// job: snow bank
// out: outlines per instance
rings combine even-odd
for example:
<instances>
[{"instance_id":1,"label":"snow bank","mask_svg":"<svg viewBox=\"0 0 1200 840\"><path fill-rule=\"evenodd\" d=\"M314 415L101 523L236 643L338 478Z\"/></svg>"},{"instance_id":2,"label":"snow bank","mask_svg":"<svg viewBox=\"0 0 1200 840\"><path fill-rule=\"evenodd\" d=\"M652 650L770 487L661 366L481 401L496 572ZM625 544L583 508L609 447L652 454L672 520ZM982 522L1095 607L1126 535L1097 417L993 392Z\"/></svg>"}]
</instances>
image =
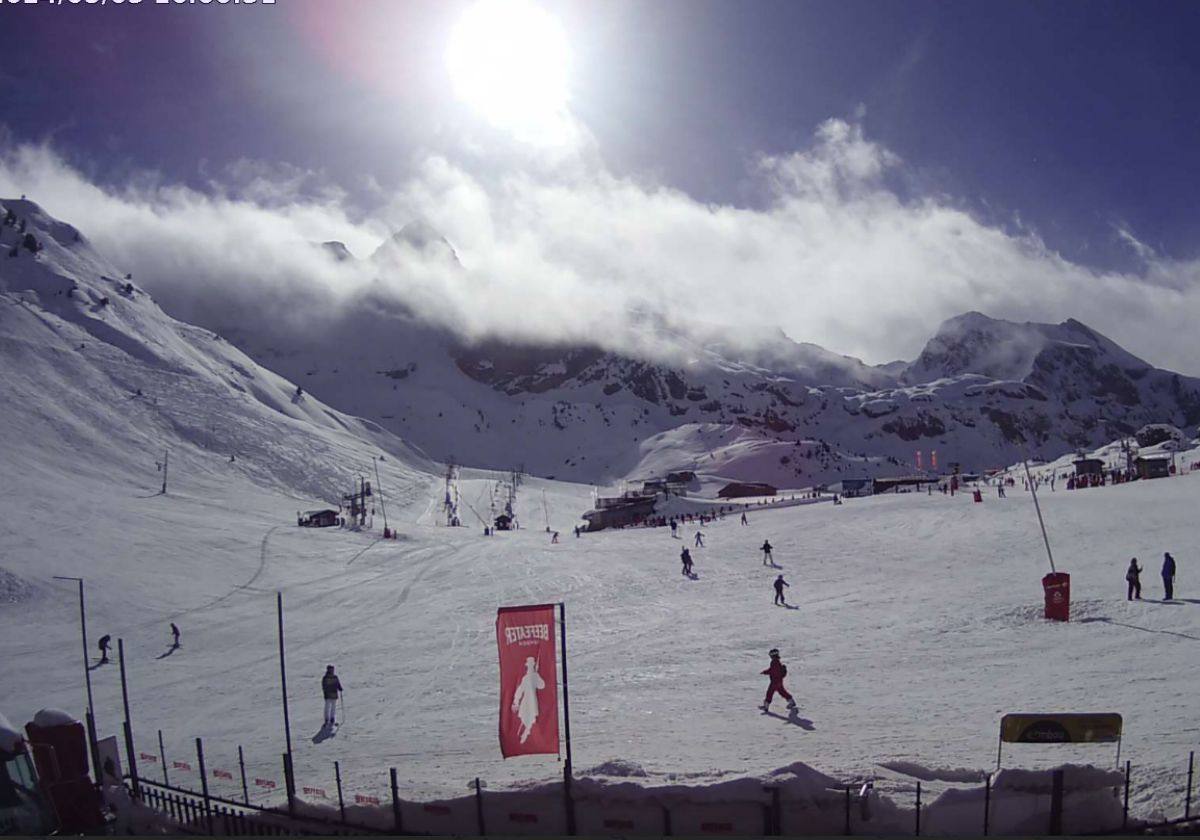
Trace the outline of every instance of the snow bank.
<instances>
[{"instance_id":1,"label":"snow bank","mask_svg":"<svg viewBox=\"0 0 1200 840\"><path fill-rule=\"evenodd\" d=\"M4 754L13 755L23 752L24 748L23 746L24 740L22 736L3 714L0 714L0 755Z\"/></svg>"},{"instance_id":2,"label":"snow bank","mask_svg":"<svg viewBox=\"0 0 1200 840\"><path fill-rule=\"evenodd\" d=\"M987 771L962 768L942 768L930 767L909 761L891 761L881 763L881 767L924 781L965 782L983 782L988 775Z\"/></svg>"},{"instance_id":3,"label":"snow bank","mask_svg":"<svg viewBox=\"0 0 1200 840\"><path fill-rule=\"evenodd\" d=\"M35 714L33 722L36 726L44 728L57 726L70 725L78 722L75 717L62 710L51 708L43 708Z\"/></svg>"}]
</instances>

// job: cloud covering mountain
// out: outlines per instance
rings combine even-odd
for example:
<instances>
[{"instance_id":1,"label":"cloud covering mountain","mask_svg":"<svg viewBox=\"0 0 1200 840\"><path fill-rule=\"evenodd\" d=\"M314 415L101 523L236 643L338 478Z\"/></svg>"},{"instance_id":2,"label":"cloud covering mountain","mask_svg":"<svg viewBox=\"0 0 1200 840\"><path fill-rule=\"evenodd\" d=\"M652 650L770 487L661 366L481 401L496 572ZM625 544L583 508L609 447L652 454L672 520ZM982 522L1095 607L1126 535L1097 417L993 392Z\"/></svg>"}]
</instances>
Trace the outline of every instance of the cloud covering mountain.
<instances>
[{"instance_id":1,"label":"cloud covering mountain","mask_svg":"<svg viewBox=\"0 0 1200 840\"><path fill-rule=\"evenodd\" d=\"M1200 316L1200 266L1159 255L1123 228L1113 233L1137 245L1142 272L1096 271L1065 260L1019 223L1003 228L981 222L949 196L922 193L904 161L867 137L857 123L834 119L821 124L807 149L756 159L748 167L755 200L745 206L702 203L664 184L614 174L590 156L540 165L528 161L495 168L479 157L417 156L407 179L388 189L376 186L369 209L321 181L320 174L247 163L198 188L163 182L150 175L104 186L44 146L14 145L0 159L0 194L34 194L53 215L82 221L99 246L146 285L175 316L213 327L233 310L302 339L316 325L326 324L366 298L397 304L466 338L568 343L595 342L613 351L671 358L679 349L643 332L640 317L648 312L681 334L755 347L773 341L778 331L874 362L915 356L936 322L974 308L1014 321L1080 318L1153 363L1191 373L1200 372L1195 345L1179 340ZM309 243L340 240L352 254L367 255L413 218L444 240L456 259L444 260L444 249L410 248L392 270L370 260L335 260Z\"/></svg>"}]
</instances>

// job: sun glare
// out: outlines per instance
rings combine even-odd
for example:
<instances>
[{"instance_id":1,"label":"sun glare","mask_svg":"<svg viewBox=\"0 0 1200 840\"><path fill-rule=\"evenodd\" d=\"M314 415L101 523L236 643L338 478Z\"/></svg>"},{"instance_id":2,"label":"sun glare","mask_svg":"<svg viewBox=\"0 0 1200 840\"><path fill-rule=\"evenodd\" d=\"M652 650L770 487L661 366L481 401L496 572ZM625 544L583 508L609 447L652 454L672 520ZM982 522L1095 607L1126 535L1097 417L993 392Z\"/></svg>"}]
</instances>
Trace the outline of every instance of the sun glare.
<instances>
[{"instance_id":1,"label":"sun glare","mask_svg":"<svg viewBox=\"0 0 1200 840\"><path fill-rule=\"evenodd\" d=\"M558 143L567 117L569 53L564 33L556 18L528 0L481 0L466 10L453 31L446 56L449 75L457 96L495 126L507 130L526 142Z\"/></svg>"}]
</instances>

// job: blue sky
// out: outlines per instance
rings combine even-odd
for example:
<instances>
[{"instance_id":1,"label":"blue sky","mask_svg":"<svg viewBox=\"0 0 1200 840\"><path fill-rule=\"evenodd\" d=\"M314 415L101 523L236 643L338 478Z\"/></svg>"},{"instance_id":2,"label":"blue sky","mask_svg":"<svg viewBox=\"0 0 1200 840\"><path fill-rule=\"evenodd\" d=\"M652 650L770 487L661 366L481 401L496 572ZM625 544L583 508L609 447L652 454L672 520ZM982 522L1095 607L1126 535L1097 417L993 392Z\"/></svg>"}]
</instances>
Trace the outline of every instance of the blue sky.
<instances>
[{"instance_id":1,"label":"blue sky","mask_svg":"<svg viewBox=\"0 0 1200 840\"><path fill-rule=\"evenodd\" d=\"M1195 287L1200 224L1194 197L1200 184L1200 50L1200 4L1160 2L719 2L688 0L582 2L542 3L561 23L572 53L569 111L587 135L588 165L606 177L676 191L698 205L757 212L781 201L761 175L763 160L812 153L828 120L844 122L888 162L871 187L911 209L922 201L965 213L985 230L1043 244L1050 260L1063 257L1078 269L1177 289ZM428 175L430 159L449 161L485 183L499 173L536 169L536 178L554 178L533 154L482 126L455 98L443 62L446 41L468 2L281 0L273 6L0 7L0 117L11 145L43 144L85 181L109 190L165 182L212 194L252 179L291 180L290 190L325 195L335 188L348 218L395 225L420 204L412 181ZM882 358L907 353L950 309L934 302L928 323L892 348L803 322L783 325L799 338L848 339L844 350ZM1070 316L1063 290L1037 319ZM996 296L997 315L1021 316L1019 309ZM1138 348L1133 331L1116 337Z\"/></svg>"}]
</instances>

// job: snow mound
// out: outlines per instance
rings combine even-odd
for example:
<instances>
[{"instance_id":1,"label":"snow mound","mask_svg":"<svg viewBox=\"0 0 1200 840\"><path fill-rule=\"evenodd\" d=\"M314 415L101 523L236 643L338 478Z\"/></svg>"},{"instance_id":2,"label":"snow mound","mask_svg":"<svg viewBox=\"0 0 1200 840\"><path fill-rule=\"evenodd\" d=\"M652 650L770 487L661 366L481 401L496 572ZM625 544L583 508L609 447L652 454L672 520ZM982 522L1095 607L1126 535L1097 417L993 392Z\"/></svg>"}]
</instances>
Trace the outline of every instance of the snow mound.
<instances>
[{"instance_id":1,"label":"snow mound","mask_svg":"<svg viewBox=\"0 0 1200 840\"><path fill-rule=\"evenodd\" d=\"M1124 774L1116 770L1107 770L1087 765L1066 764L1056 769L1064 770L1064 791L1069 792L1095 791L1124 785ZM993 789L1003 789L1040 794L1049 794L1052 789L1053 772L1049 770L1028 770L1016 768L1007 768L997 772L993 777Z\"/></svg>"},{"instance_id":2,"label":"snow mound","mask_svg":"<svg viewBox=\"0 0 1200 840\"><path fill-rule=\"evenodd\" d=\"M10 755L17 754L23 751L23 737L12 725L4 715L0 712L0 754L6 753Z\"/></svg>"},{"instance_id":3,"label":"snow mound","mask_svg":"<svg viewBox=\"0 0 1200 840\"><path fill-rule=\"evenodd\" d=\"M619 759L615 759L600 764L581 772L581 776L601 776L627 778L633 777L644 778L649 776L646 770L638 763L631 761Z\"/></svg>"},{"instance_id":4,"label":"snow mound","mask_svg":"<svg viewBox=\"0 0 1200 840\"><path fill-rule=\"evenodd\" d=\"M66 712L59 709L49 708L43 708L35 714L33 722L36 726L43 728L68 725L77 723L75 717Z\"/></svg>"},{"instance_id":5,"label":"snow mound","mask_svg":"<svg viewBox=\"0 0 1200 840\"><path fill-rule=\"evenodd\" d=\"M4 568L0 566L0 605L20 603L30 600L35 592L35 588L26 581Z\"/></svg>"},{"instance_id":6,"label":"snow mound","mask_svg":"<svg viewBox=\"0 0 1200 840\"><path fill-rule=\"evenodd\" d=\"M898 773L925 781L936 781L966 783L982 782L988 775L986 771L963 768L945 768L931 767L908 761L890 761L882 762L880 766Z\"/></svg>"}]
</instances>

